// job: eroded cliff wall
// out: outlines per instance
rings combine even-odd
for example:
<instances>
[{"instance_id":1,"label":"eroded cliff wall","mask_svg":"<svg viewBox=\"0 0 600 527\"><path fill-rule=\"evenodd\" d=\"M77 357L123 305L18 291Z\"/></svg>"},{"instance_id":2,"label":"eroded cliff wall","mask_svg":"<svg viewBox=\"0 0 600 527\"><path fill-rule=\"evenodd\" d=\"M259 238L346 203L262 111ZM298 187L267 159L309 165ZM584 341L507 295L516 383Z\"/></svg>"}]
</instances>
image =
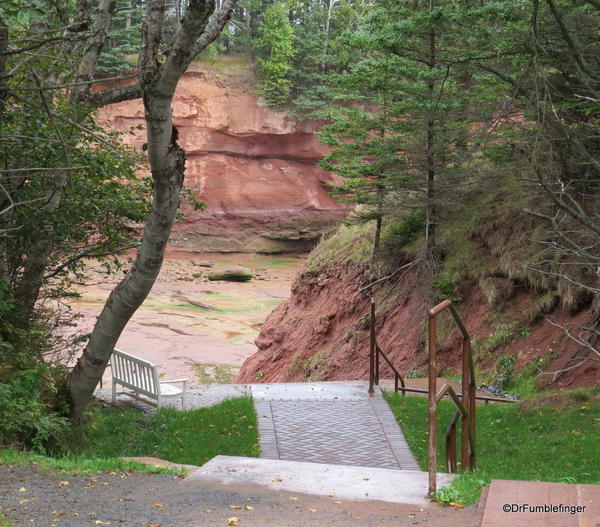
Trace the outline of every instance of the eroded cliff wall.
<instances>
[{"instance_id":1,"label":"eroded cliff wall","mask_svg":"<svg viewBox=\"0 0 600 527\"><path fill-rule=\"evenodd\" d=\"M315 137L316 122L296 122L285 112L272 111L257 97L251 93L252 81L247 76L218 74L208 71L189 71L184 75L177 89L174 100L174 122L179 132L179 143L186 151L186 186L197 191L198 197L208 205L205 211L195 211L184 205L186 220L175 227L172 241L184 250L199 251L216 251L275 252L305 250L311 247L319 236L346 215L347 207L331 199L323 185L333 182L332 175L315 165L327 150ZM135 127L144 124L142 100L138 99L106 106L99 111L98 122L125 133L124 140L141 152L146 132Z\"/></svg>"},{"instance_id":2,"label":"eroded cliff wall","mask_svg":"<svg viewBox=\"0 0 600 527\"><path fill-rule=\"evenodd\" d=\"M304 269L294 281L291 297L270 314L255 342L259 350L245 361L235 382L290 382L312 380L340 380L369 379L369 295L361 291L370 281L368 267L357 248L361 238L349 239L338 231L327 248L321 243L311 255ZM481 282L466 276L456 288L457 308L472 338L479 384L495 383L505 374L535 377L539 385L557 387L589 386L597 384L600 373L600 363L594 360L582 361L591 351L570 338L560 325L576 334L579 328L592 326L598 315L588 301L569 309L561 307L559 302L546 303L547 294L520 280L496 273L494 277ZM427 311L439 301L430 285L431 278L416 264L405 273L383 282L373 290L377 305L377 339L382 349L402 374L425 374L427 358L425 335ZM441 317L438 326L439 343L438 366L440 375L459 374L461 366L461 335L449 319ZM391 370L382 362L382 377L392 378ZM493 280L497 291L491 296L488 283Z\"/></svg>"}]
</instances>

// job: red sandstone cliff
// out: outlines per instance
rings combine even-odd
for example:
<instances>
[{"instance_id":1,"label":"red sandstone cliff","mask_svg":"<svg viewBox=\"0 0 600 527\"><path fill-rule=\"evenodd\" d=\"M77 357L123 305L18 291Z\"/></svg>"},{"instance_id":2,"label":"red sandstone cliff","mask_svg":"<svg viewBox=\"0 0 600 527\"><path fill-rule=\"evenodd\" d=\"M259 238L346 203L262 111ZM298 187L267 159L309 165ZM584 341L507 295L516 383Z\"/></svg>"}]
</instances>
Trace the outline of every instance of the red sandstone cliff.
<instances>
[{"instance_id":1,"label":"red sandstone cliff","mask_svg":"<svg viewBox=\"0 0 600 527\"><path fill-rule=\"evenodd\" d=\"M356 262L361 260L348 255L356 254L354 241L330 251L317 249L309 258L306 268L295 278L290 299L276 308L266 320L256 341L258 351L246 360L237 377L236 382L284 382L314 380L347 380L368 378L369 356L369 300L359 289L367 283L366 266ZM590 326L596 316L589 302L570 310L551 306L545 311L540 310L540 293L521 281L503 277L490 278L500 290L494 299L484 293L480 282L464 278L454 293L461 299L456 307L471 335L478 367L489 375L480 376L478 382L490 382L489 374L498 370L501 357L508 355L515 358L514 373L529 367L530 374L555 371L579 364L589 350L570 339L563 330L548 323L545 318L569 327L576 334L576 328ZM377 338L381 347L401 373L405 374L411 369L423 371L427 361L424 334L427 310L436 303L427 279L415 266L390 290L391 283L382 283L375 296L379 305L377 312ZM459 373L461 365L461 339L458 331L441 319L439 326L440 342L438 360L440 374ZM600 362L588 361L575 368L557 376L545 375L539 377L540 383L561 387L595 385L600 373ZM391 370L383 363L381 376L391 378Z\"/></svg>"},{"instance_id":2,"label":"red sandstone cliff","mask_svg":"<svg viewBox=\"0 0 600 527\"><path fill-rule=\"evenodd\" d=\"M314 163L326 153L326 149L314 135L316 124L311 122L297 123L286 113L269 110L259 98L251 94L252 84L248 78L220 75L206 71L186 72L178 86L174 100L174 120L179 132L179 142L186 152L186 187L199 191L197 196L209 206L205 211L186 210L186 221L177 225L173 234L174 242L186 250L205 251L229 251L274 252L309 249L321 233L345 216L348 208L331 199L323 185L332 182L332 176ZM134 128L144 124L142 103L139 99L106 106L99 111L98 121L113 129L133 133L123 136L126 142L140 149L145 140L145 131Z\"/></svg>"}]
</instances>

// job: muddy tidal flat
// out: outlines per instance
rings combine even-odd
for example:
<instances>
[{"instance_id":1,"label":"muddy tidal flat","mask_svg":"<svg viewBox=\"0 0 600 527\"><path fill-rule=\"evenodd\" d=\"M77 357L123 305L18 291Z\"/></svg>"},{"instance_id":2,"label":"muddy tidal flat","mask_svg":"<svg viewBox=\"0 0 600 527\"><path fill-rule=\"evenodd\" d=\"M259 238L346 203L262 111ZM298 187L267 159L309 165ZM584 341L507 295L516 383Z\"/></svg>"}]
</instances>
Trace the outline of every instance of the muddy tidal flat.
<instances>
[{"instance_id":1,"label":"muddy tidal flat","mask_svg":"<svg viewBox=\"0 0 600 527\"><path fill-rule=\"evenodd\" d=\"M303 257L241 254L208 254L169 252L158 279L149 296L127 325L117 344L119 349L151 361L157 365L164 379L188 378L191 384L201 384L230 382L245 359L256 351L254 341L264 320L274 308L289 297L291 282L304 261ZM109 293L124 276L123 272L108 274L97 262L88 262L86 270L87 279L76 286L81 298L71 300L69 304L73 311L82 314L73 332L89 333ZM255 277L247 282L208 281L207 275L211 270L228 268L232 266L243 266L253 271ZM110 369L106 370L104 380L110 383Z\"/></svg>"}]
</instances>

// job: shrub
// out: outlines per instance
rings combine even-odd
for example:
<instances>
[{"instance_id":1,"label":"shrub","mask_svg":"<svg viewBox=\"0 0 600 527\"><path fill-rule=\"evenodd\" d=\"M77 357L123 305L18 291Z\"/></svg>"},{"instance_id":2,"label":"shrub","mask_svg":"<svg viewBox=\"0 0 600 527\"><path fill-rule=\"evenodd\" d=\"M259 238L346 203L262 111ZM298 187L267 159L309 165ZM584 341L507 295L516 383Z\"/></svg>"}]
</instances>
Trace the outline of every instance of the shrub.
<instances>
[{"instance_id":1,"label":"shrub","mask_svg":"<svg viewBox=\"0 0 600 527\"><path fill-rule=\"evenodd\" d=\"M405 246L415 241L424 230L425 222L425 215L423 211L413 211L406 215L401 221L392 223L385 228L382 238L382 244L384 251L390 254L399 254Z\"/></svg>"}]
</instances>

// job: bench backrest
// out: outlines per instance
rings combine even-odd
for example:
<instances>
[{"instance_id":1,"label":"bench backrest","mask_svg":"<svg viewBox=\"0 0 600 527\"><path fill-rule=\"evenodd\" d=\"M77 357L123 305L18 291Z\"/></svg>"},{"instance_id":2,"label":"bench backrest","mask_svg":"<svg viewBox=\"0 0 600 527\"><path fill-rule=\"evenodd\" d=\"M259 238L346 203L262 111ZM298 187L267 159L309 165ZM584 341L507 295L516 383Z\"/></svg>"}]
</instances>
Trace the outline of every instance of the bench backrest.
<instances>
[{"instance_id":1,"label":"bench backrest","mask_svg":"<svg viewBox=\"0 0 600 527\"><path fill-rule=\"evenodd\" d=\"M156 398L160 395L160 387L157 369L154 364L141 358L129 354L121 351L115 348L112 353L111 362L111 366L113 381L117 379L119 383L151 397Z\"/></svg>"}]
</instances>

